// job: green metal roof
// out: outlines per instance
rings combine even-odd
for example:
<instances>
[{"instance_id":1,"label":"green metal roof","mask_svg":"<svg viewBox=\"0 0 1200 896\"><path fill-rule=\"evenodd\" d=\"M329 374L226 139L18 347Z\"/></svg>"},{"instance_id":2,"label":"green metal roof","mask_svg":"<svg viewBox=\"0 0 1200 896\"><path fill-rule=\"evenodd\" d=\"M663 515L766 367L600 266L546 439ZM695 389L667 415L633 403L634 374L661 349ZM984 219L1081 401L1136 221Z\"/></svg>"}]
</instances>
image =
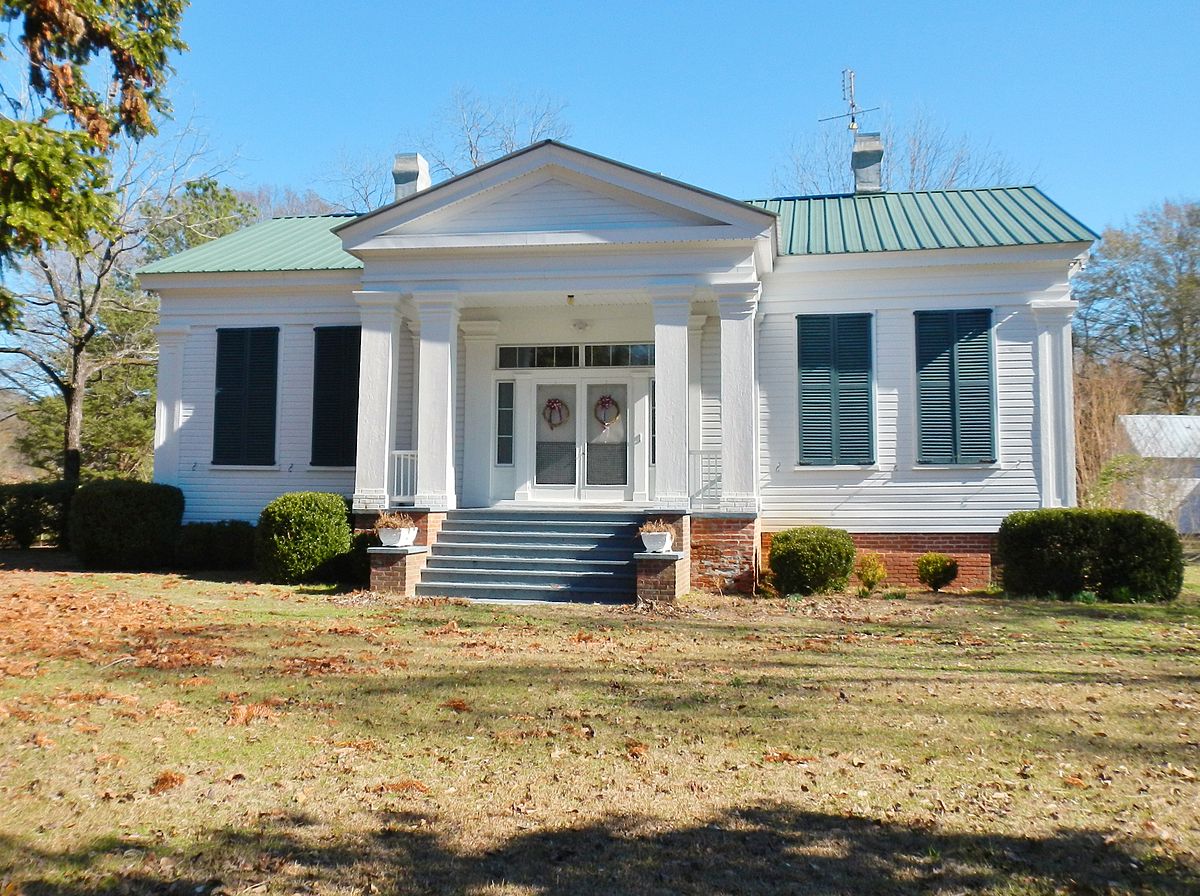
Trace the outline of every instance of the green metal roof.
<instances>
[{"instance_id":1,"label":"green metal roof","mask_svg":"<svg viewBox=\"0 0 1200 896\"><path fill-rule=\"evenodd\" d=\"M350 214L277 218L258 223L205 244L154 262L140 269L139 274L348 270L362 268L362 261L343 251L341 239L331 232L331 228L354 216Z\"/></svg>"},{"instance_id":2,"label":"green metal roof","mask_svg":"<svg viewBox=\"0 0 1200 896\"><path fill-rule=\"evenodd\" d=\"M1099 237L1033 186L964 190L949 190L783 198L751 201L752 205L778 214L780 253L786 255L809 255L935 249L1041 245L1091 241Z\"/></svg>"},{"instance_id":3,"label":"green metal roof","mask_svg":"<svg viewBox=\"0 0 1200 896\"><path fill-rule=\"evenodd\" d=\"M778 215L780 252L786 256L954 248L1020 246L1091 241L1099 237L1045 196L1037 187L1025 187L778 198L752 201L747 204ZM363 267L361 261L343 250L341 240L331 229L356 216L352 214L275 218L143 267L140 274L355 270Z\"/></svg>"}]
</instances>

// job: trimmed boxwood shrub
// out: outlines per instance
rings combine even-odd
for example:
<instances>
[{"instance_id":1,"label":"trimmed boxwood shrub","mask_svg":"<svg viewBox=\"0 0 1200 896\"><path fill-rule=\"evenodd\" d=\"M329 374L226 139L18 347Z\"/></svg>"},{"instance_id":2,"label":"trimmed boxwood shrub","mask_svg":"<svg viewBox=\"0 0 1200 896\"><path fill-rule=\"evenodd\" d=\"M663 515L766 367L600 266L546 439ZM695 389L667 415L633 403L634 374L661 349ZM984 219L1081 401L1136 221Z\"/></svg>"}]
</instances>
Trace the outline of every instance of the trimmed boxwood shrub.
<instances>
[{"instance_id":1,"label":"trimmed boxwood shrub","mask_svg":"<svg viewBox=\"0 0 1200 896\"><path fill-rule=\"evenodd\" d=\"M296 492L282 495L268 504L261 513L256 532L256 562L260 574L269 581L290 584L337 576L338 557L349 553L351 546L351 533L345 501L340 495L314 492Z\"/></svg>"},{"instance_id":2,"label":"trimmed boxwood shrub","mask_svg":"<svg viewBox=\"0 0 1200 896\"><path fill-rule=\"evenodd\" d=\"M72 499L69 520L70 547L87 567L117 569L146 569L167 566L172 563L184 508L184 494L176 487L160 484L123 480L99 480L81 485Z\"/></svg>"},{"instance_id":3,"label":"trimmed boxwood shrub","mask_svg":"<svg viewBox=\"0 0 1200 896\"><path fill-rule=\"evenodd\" d=\"M959 569L957 559L945 554L936 552L927 552L919 557L916 562L918 580L935 592L948 585L957 577Z\"/></svg>"},{"instance_id":4,"label":"trimmed boxwood shrub","mask_svg":"<svg viewBox=\"0 0 1200 896\"><path fill-rule=\"evenodd\" d=\"M0 485L0 536L22 548L28 548L42 537L50 535L61 545L65 540L65 532L68 508L74 491L73 486L60 482L28 482Z\"/></svg>"},{"instance_id":5,"label":"trimmed boxwood shrub","mask_svg":"<svg viewBox=\"0 0 1200 896\"><path fill-rule=\"evenodd\" d=\"M255 525L239 520L225 520L217 522L200 522L185 524L181 529L176 547L175 563L178 568L196 570L251 570L255 564Z\"/></svg>"},{"instance_id":6,"label":"trimmed boxwood shrub","mask_svg":"<svg viewBox=\"0 0 1200 896\"><path fill-rule=\"evenodd\" d=\"M1184 564L1181 542L1176 532L1166 523L1142 512L1121 510L1049 509L1011 513L1004 521L998 533L997 560L1003 565L1005 590L1015 594L1069 597L1089 590L1103 600L1125 602L1174 600L1182 589Z\"/></svg>"},{"instance_id":7,"label":"trimmed boxwood shrub","mask_svg":"<svg viewBox=\"0 0 1200 896\"><path fill-rule=\"evenodd\" d=\"M839 591L845 588L849 580L855 557L855 548L852 538L845 530L816 526L808 526L785 530L775 534L771 539L769 561L775 588L783 595Z\"/></svg>"}]
</instances>

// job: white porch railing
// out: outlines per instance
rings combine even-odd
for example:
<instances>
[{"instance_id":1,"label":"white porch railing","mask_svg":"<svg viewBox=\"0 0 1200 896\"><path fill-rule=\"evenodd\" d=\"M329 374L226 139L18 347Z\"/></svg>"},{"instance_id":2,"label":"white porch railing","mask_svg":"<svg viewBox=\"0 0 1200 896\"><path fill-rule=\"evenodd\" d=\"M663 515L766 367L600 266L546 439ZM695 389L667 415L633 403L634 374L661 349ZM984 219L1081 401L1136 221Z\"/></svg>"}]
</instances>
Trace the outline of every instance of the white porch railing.
<instances>
[{"instance_id":1,"label":"white porch railing","mask_svg":"<svg viewBox=\"0 0 1200 896\"><path fill-rule=\"evenodd\" d=\"M717 449L705 449L701 450L691 449L689 453L689 490L692 509L713 509L720 506L722 489L721 480L721 451Z\"/></svg>"},{"instance_id":2,"label":"white porch railing","mask_svg":"<svg viewBox=\"0 0 1200 896\"><path fill-rule=\"evenodd\" d=\"M417 486L417 451L392 451L391 486L391 499L393 503L412 502L415 498Z\"/></svg>"}]
</instances>

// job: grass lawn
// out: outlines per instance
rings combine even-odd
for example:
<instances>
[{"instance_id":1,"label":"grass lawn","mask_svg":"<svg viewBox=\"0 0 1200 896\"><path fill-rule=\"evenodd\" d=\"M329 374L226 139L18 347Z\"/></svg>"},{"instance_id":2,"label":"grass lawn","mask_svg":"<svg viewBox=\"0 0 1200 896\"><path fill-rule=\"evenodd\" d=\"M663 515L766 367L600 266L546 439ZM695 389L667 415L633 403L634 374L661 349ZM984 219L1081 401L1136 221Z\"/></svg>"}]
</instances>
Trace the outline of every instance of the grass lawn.
<instances>
[{"instance_id":1,"label":"grass lawn","mask_svg":"<svg viewBox=\"0 0 1200 896\"><path fill-rule=\"evenodd\" d=\"M103 893L450 893L454 894L791 893L1200 893L1200 569L1190 569L1187 596L1169 607L1111 607L953 596L881 600L823 598L794 602L693 598L670 616L620 608L471 606L436 601L386 605L355 595L181 577L21 569L31 555L8 554L0 575L0 894Z\"/></svg>"}]
</instances>

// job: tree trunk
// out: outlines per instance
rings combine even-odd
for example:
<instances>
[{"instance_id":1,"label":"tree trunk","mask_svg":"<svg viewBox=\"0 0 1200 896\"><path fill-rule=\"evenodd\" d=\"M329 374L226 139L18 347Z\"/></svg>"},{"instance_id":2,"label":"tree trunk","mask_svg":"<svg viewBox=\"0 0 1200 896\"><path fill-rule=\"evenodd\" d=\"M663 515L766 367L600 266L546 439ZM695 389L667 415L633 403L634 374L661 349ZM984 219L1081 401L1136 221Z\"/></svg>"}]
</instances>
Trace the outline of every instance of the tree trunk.
<instances>
[{"instance_id":1,"label":"tree trunk","mask_svg":"<svg viewBox=\"0 0 1200 896\"><path fill-rule=\"evenodd\" d=\"M64 433L63 480L72 485L77 485L81 476L81 452L82 440L84 387L76 386L63 396L66 404L66 419Z\"/></svg>"}]
</instances>

